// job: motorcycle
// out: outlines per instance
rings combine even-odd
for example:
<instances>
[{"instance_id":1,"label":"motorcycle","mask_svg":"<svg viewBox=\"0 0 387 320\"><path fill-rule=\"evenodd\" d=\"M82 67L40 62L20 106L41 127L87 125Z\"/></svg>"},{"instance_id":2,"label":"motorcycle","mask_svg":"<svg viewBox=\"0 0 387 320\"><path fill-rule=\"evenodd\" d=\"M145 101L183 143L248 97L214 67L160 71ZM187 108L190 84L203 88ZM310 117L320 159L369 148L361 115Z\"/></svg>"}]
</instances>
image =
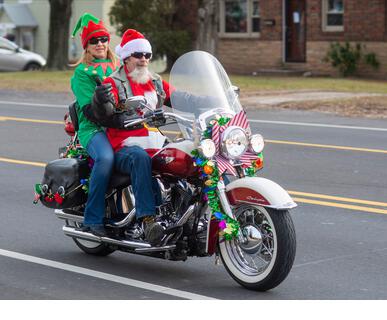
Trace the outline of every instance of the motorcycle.
<instances>
[{"instance_id":1,"label":"motorcycle","mask_svg":"<svg viewBox=\"0 0 387 320\"><path fill-rule=\"evenodd\" d=\"M142 118L126 123L127 128L143 123L156 127L161 133L164 127L178 124L180 136L166 142L152 157L153 176L161 190L162 204L158 206L156 220L164 229L164 238L159 246L152 246L145 240L143 226L135 218L135 200L130 183L130 176L113 173L106 197L106 226L110 236L99 237L82 229L84 203L68 208L55 209L56 216L65 221L63 233L72 238L80 249L91 255L106 256L118 250L130 253L177 261L184 261L191 256L202 257L214 256L217 262L220 258L231 277L243 287L258 291L266 291L279 285L287 276L293 265L296 249L295 231L289 210L297 206L286 191L274 182L256 175L263 166L263 154L264 141L261 135L252 133L246 116L238 98L238 92L231 84L227 74L217 59L208 53L200 51L192 51L181 56L175 63L170 74L170 84L174 91L171 95L172 112L147 112ZM69 107L71 120L77 132L77 116L74 105ZM72 150L80 150L76 132L71 139L70 146ZM140 97L130 97L126 105L145 103Z\"/></svg>"}]
</instances>

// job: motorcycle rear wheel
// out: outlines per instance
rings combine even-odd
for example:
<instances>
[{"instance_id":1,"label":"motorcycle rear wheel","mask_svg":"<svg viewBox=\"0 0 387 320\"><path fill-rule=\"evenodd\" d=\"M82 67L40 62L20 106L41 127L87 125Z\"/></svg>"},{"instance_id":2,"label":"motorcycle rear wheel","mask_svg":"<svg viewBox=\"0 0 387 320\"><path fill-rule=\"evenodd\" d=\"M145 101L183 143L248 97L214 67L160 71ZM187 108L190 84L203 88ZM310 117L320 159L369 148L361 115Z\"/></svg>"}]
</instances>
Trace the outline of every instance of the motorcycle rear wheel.
<instances>
[{"instance_id":1,"label":"motorcycle rear wheel","mask_svg":"<svg viewBox=\"0 0 387 320\"><path fill-rule=\"evenodd\" d=\"M232 278L241 285L248 289L256 291L267 291L277 286L286 278L292 267L294 261L296 250L296 237L293 223L288 210L276 210L253 205L242 205L234 209L234 213L240 223L242 231L246 238L244 244L238 239L219 242L219 249L221 258L226 269Z\"/></svg>"},{"instance_id":2,"label":"motorcycle rear wheel","mask_svg":"<svg viewBox=\"0 0 387 320\"><path fill-rule=\"evenodd\" d=\"M107 256L116 251L116 250L106 244L89 241L72 237L74 238L72 238L76 245L83 251L88 254L96 256ZM79 223L73 222L72 225L76 227L80 227Z\"/></svg>"}]
</instances>

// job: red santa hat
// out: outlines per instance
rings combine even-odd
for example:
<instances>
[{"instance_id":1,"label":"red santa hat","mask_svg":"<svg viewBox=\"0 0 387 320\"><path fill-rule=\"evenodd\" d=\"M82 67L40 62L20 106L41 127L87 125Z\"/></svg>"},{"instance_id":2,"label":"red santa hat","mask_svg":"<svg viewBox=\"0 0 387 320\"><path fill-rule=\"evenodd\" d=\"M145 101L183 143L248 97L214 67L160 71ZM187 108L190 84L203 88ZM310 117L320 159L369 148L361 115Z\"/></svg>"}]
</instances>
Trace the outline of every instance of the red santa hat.
<instances>
[{"instance_id":1,"label":"red santa hat","mask_svg":"<svg viewBox=\"0 0 387 320\"><path fill-rule=\"evenodd\" d=\"M121 43L117 45L115 51L118 56L123 60L125 59L135 52L152 53L152 48L148 40L144 36L144 35L137 31L133 29L127 29L123 35Z\"/></svg>"}]
</instances>

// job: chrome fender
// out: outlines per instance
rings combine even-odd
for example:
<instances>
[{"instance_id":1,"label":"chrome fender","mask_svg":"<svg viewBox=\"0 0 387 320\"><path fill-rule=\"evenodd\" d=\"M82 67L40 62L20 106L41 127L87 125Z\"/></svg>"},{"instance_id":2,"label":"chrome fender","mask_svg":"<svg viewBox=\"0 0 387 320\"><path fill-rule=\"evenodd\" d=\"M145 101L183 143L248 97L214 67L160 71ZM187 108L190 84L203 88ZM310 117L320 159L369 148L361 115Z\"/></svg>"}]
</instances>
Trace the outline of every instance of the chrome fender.
<instances>
[{"instance_id":1,"label":"chrome fender","mask_svg":"<svg viewBox=\"0 0 387 320\"><path fill-rule=\"evenodd\" d=\"M286 191L278 184L266 178L254 177L247 177L230 182L226 187L226 192L230 205L234 205L246 203L272 208L280 210L285 210L295 208L297 205Z\"/></svg>"}]
</instances>

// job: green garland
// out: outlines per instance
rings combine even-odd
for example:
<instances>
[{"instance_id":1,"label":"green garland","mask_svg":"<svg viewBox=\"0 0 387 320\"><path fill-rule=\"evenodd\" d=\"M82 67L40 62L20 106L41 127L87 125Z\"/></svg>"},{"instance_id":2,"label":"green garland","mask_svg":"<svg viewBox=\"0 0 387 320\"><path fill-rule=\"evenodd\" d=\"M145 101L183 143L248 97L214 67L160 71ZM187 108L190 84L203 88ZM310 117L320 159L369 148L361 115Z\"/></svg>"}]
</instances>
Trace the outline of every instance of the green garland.
<instances>
[{"instance_id":1,"label":"green garland","mask_svg":"<svg viewBox=\"0 0 387 320\"><path fill-rule=\"evenodd\" d=\"M220 233L224 238L226 240L231 240L238 236L240 226L238 222L222 212L219 198L216 192L218 181L219 183L220 178L218 169L214 161L208 160L201 156L198 150L194 150L192 153L194 162L200 169L201 175L203 179L207 179L204 181L205 187L203 190L205 194L203 201L208 201L208 205L211 210L211 219L216 219L219 223Z\"/></svg>"},{"instance_id":2,"label":"green garland","mask_svg":"<svg viewBox=\"0 0 387 320\"><path fill-rule=\"evenodd\" d=\"M225 240L232 240L238 236L240 226L238 222L222 212L219 198L216 192L217 184L221 178L219 175L219 171L215 161L209 160L201 155L197 149L192 152L194 164L200 168L201 176L205 181L204 183L206 187L203 190L205 194L203 201L208 201L208 205L211 210L211 217L219 222L219 227L221 230L220 234L224 237ZM262 167L263 161L263 154L262 152L257 155L258 159L253 161L249 167L244 168L245 176L254 177L258 169ZM231 119L227 117L219 117L215 120L212 120L207 128L203 133L203 139L212 139L212 127L217 123L221 126L226 125Z\"/></svg>"}]
</instances>

